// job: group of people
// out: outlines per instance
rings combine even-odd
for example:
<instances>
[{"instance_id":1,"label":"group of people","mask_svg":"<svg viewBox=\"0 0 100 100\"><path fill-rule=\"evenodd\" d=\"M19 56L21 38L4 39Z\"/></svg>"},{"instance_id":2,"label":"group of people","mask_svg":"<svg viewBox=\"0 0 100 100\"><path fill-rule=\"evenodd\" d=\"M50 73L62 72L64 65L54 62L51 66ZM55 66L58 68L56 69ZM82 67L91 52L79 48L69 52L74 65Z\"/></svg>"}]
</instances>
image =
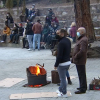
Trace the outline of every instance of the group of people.
<instances>
[{"instance_id":1,"label":"group of people","mask_svg":"<svg viewBox=\"0 0 100 100\"><path fill-rule=\"evenodd\" d=\"M69 66L70 68L71 63L74 63L76 66L77 71L79 79L79 87L78 87L76 92L75 90L75 94L81 94L86 93L87 87L86 71L85 65L86 63L87 56L88 42L88 38L86 36L86 29L84 27L80 27L80 29L79 27L76 33L77 39L77 41L72 53L72 59L70 60L71 47L71 43L68 37L67 39L66 36L68 35L65 29L61 29L56 32L59 37L59 41L57 51L56 57L56 61L54 67L54 69L57 69L58 71L59 76L60 80L60 85L57 91L56 92L59 98L60 97L67 97L67 88L66 75L68 72Z\"/></svg>"},{"instance_id":2,"label":"group of people","mask_svg":"<svg viewBox=\"0 0 100 100\"><path fill-rule=\"evenodd\" d=\"M35 17L40 15L39 10L40 9L35 9L35 4L33 4L31 8L27 9L29 8L25 8L25 11L22 11L19 17L21 22L26 22L28 18L29 20L30 18L31 23L33 21Z\"/></svg>"},{"instance_id":3,"label":"group of people","mask_svg":"<svg viewBox=\"0 0 100 100\"><path fill-rule=\"evenodd\" d=\"M1 42L6 42L7 35L8 36L10 36L10 42L18 44L19 38L21 36L23 36L23 48L26 48L26 44L29 51L33 50L35 51L36 47L39 51L42 43L45 45L46 44L55 46L55 40L58 44L56 56L56 61L54 67L55 70L57 68L60 79L59 89L56 91L59 97L67 97L67 88L66 77L67 75L68 83L71 84L72 84L68 71L68 70L70 66L71 62L75 64L76 64L76 66L79 78L79 82L80 86L79 85L78 91L75 92L75 94L81 94L86 92L87 88L86 74L85 69L86 59L88 44L88 40L85 34L86 34L86 29L83 27L78 28L78 30L76 30L76 26L75 22L72 22L71 26L68 28L58 29L59 25L59 22L57 18L53 12L52 9L49 9L49 12L45 19L45 23L43 27L42 26L41 21L38 19L36 23L33 23L31 19L27 19L27 22L23 28L22 22L21 24L20 22L18 26L16 23L15 24L12 17L10 13L7 13L6 21L5 22L5 26L3 30L3 41ZM74 43L76 42L76 45L73 52L72 59L70 62L71 44L70 39L65 37L69 37L72 38ZM11 30L10 26L10 23L14 23L14 26ZM30 11L32 10L28 11L30 12L29 16L32 17L30 16L34 13ZM76 40L76 36L77 38L77 43Z\"/></svg>"}]
</instances>

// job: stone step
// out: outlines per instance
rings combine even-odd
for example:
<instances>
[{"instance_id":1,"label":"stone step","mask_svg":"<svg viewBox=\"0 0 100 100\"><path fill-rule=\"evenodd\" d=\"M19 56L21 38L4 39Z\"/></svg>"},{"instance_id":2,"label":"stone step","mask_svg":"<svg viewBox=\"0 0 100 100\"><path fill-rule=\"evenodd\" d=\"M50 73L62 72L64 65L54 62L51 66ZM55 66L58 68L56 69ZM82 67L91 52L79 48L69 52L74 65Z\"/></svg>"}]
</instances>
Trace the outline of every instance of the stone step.
<instances>
[{"instance_id":1,"label":"stone step","mask_svg":"<svg viewBox=\"0 0 100 100\"><path fill-rule=\"evenodd\" d=\"M20 36L19 39L19 43L17 44L13 43L9 43L10 39L10 37L8 35L7 38L6 43L1 43L2 39L0 36L0 47L13 47L20 48L18 47L22 48L23 43L22 45L22 38L24 37Z\"/></svg>"}]
</instances>

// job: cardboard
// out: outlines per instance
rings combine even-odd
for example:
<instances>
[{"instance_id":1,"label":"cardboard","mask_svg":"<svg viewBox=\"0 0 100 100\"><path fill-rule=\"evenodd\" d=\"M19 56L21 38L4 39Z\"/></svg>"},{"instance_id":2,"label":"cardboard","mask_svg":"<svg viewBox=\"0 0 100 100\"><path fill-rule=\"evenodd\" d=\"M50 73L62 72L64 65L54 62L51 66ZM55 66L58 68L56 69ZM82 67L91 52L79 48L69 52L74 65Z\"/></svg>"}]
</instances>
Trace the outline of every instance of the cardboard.
<instances>
[{"instance_id":1,"label":"cardboard","mask_svg":"<svg viewBox=\"0 0 100 100\"><path fill-rule=\"evenodd\" d=\"M26 79L18 78L7 78L1 81L0 82L0 87L10 87Z\"/></svg>"},{"instance_id":2,"label":"cardboard","mask_svg":"<svg viewBox=\"0 0 100 100\"><path fill-rule=\"evenodd\" d=\"M18 94L11 94L10 96L10 100L13 99L13 100L20 99L29 99L42 98L51 98L58 97L56 92L42 92L38 93L32 93ZM72 96L71 92L69 91L67 91L68 98L70 96Z\"/></svg>"},{"instance_id":3,"label":"cardboard","mask_svg":"<svg viewBox=\"0 0 100 100\"><path fill-rule=\"evenodd\" d=\"M15 100L22 99L22 94L14 94L10 95L10 100Z\"/></svg>"}]
</instances>

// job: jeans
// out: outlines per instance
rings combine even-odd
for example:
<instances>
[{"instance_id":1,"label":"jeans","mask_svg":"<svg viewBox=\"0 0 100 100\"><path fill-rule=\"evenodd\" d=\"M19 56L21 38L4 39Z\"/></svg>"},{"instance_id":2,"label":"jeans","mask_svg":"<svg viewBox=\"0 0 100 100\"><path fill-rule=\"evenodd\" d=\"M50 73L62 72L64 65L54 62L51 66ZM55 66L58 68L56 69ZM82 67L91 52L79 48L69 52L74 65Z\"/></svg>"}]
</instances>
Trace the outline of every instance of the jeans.
<instances>
[{"instance_id":1,"label":"jeans","mask_svg":"<svg viewBox=\"0 0 100 100\"><path fill-rule=\"evenodd\" d=\"M33 47L34 51L36 46L35 45L38 41L38 51L40 48L40 44L41 34L34 34L33 39Z\"/></svg>"},{"instance_id":2,"label":"jeans","mask_svg":"<svg viewBox=\"0 0 100 100\"><path fill-rule=\"evenodd\" d=\"M29 49L32 49L33 47L33 43L32 45L33 42L32 41L33 35L27 35L27 37L29 45Z\"/></svg>"},{"instance_id":3,"label":"jeans","mask_svg":"<svg viewBox=\"0 0 100 100\"><path fill-rule=\"evenodd\" d=\"M66 78L66 74L70 66L71 65L66 65L68 66L58 66L58 68L57 68L60 80L60 84L59 91L63 93L64 94L68 93L67 92L67 85Z\"/></svg>"},{"instance_id":4,"label":"jeans","mask_svg":"<svg viewBox=\"0 0 100 100\"><path fill-rule=\"evenodd\" d=\"M76 41L76 37L72 37L74 44Z\"/></svg>"},{"instance_id":5,"label":"jeans","mask_svg":"<svg viewBox=\"0 0 100 100\"><path fill-rule=\"evenodd\" d=\"M12 43L14 38L16 34L16 33L12 34L10 34L10 40Z\"/></svg>"},{"instance_id":6,"label":"jeans","mask_svg":"<svg viewBox=\"0 0 100 100\"><path fill-rule=\"evenodd\" d=\"M70 76L68 70L67 70L66 75L68 79Z\"/></svg>"}]
</instances>

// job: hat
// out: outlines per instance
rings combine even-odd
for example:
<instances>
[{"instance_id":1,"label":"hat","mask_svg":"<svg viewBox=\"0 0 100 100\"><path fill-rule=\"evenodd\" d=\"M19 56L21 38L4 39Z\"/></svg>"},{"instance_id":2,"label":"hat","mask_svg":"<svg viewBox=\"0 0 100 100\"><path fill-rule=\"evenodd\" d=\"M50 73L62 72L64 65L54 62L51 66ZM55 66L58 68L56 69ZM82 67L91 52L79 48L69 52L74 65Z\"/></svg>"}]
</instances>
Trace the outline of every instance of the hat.
<instances>
[{"instance_id":1,"label":"hat","mask_svg":"<svg viewBox=\"0 0 100 100\"><path fill-rule=\"evenodd\" d=\"M51 9L51 8L47 10L49 11L53 9Z\"/></svg>"}]
</instances>

